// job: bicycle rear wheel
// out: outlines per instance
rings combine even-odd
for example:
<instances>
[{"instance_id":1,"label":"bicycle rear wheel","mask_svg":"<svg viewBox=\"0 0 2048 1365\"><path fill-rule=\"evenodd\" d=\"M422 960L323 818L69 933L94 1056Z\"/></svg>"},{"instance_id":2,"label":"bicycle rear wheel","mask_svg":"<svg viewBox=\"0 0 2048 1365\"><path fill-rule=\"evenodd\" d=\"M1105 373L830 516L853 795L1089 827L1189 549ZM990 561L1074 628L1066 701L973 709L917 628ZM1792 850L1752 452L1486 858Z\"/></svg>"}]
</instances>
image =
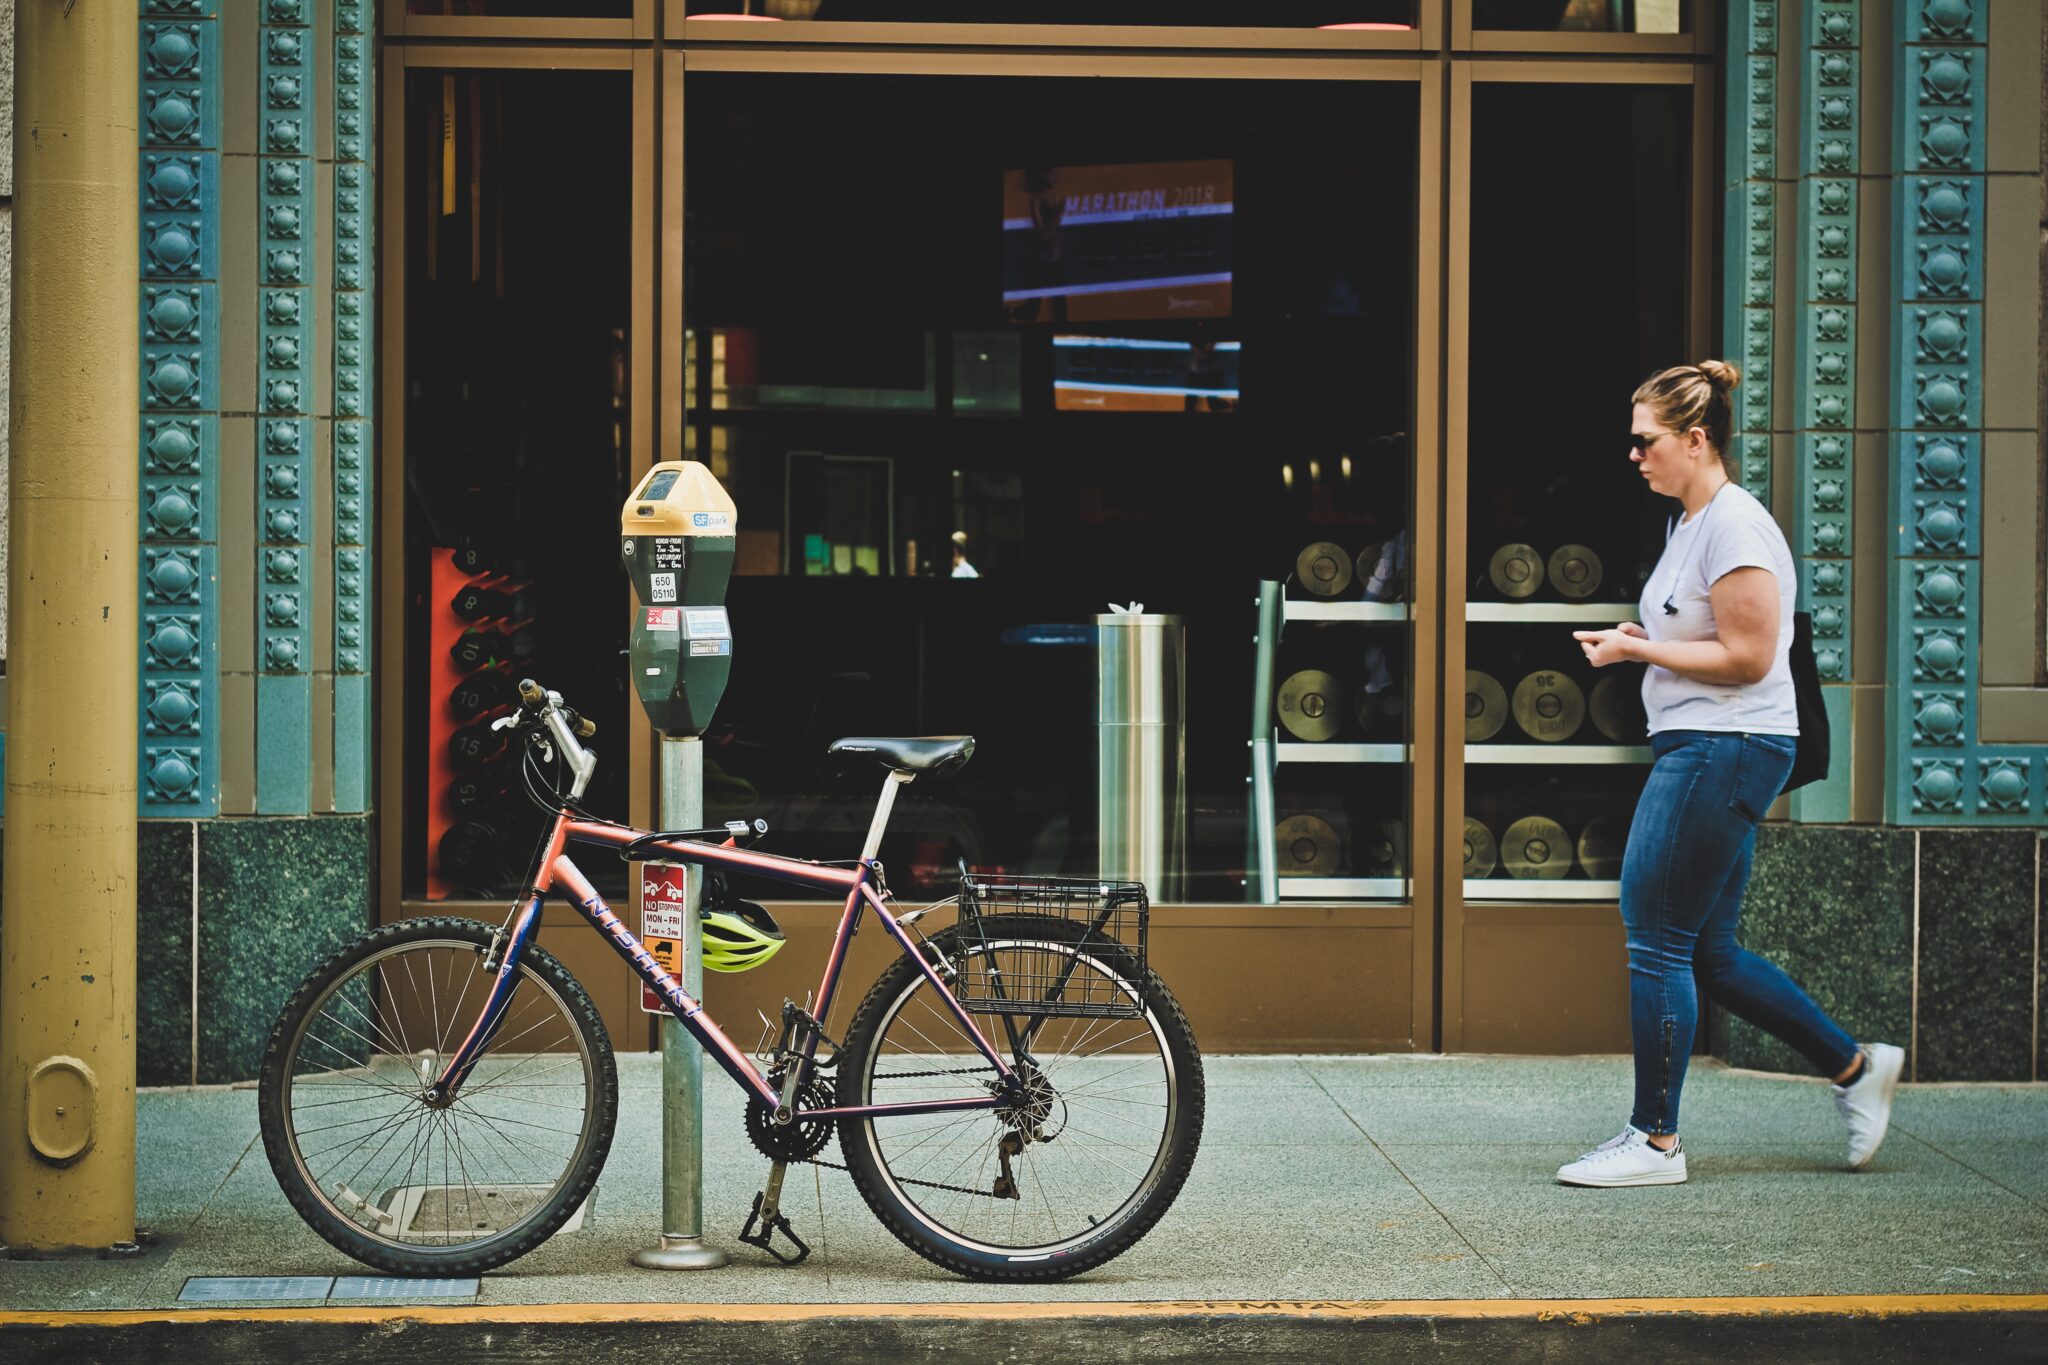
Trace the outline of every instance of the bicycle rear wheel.
<instances>
[{"instance_id":1,"label":"bicycle rear wheel","mask_svg":"<svg viewBox=\"0 0 2048 1365\"><path fill-rule=\"evenodd\" d=\"M348 1255L391 1274L477 1274L525 1255L561 1227L589 1195L609 1148L617 1112L616 1064L598 1011L577 982L546 951L528 946L506 1013L452 1104L434 1108L422 1094L477 1020L494 980L481 969L494 929L474 920L438 918L399 922L371 932L315 970L287 1004L268 1043L259 1086L259 1112L267 1156L283 1192L311 1228Z\"/></svg>"},{"instance_id":2,"label":"bicycle rear wheel","mask_svg":"<svg viewBox=\"0 0 2048 1365\"><path fill-rule=\"evenodd\" d=\"M1144 1011L1136 1018L977 1016L986 1034L1026 1080L1026 1102L1003 1109L841 1120L839 1138L851 1175L876 1216L904 1243L938 1265L975 1279L1019 1281L1062 1279L1097 1267L1136 1244L1169 1208L1185 1180L1199 1144L1205 1100L1199 1053L1185 1016L1165 985L1149 969L1134 981L1124 951L1067 921L1026 915L984 918L980 935L940 934L931 945L970 978L993 962L1014 980L1027 960L1041 972L1050 952ZM912 959L905 956L883 974L854 1017L837 1070L841 1103L892 1104L966 1097L993 1086L998 1077ZM1088 994L1070 982L1070 995Z\"/></svg>"}]
</instances>

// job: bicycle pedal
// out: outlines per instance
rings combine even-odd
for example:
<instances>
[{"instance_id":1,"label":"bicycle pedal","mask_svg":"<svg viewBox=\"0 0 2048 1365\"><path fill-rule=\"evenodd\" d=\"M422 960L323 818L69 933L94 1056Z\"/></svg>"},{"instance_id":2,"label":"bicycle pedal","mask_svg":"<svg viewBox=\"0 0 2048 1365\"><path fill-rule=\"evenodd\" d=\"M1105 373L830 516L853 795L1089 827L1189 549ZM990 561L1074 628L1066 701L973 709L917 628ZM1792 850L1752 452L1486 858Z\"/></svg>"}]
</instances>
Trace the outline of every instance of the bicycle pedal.
<instances>
[{"instance_id":1,"label":"bicycle pedal","mask_svg":"<svg viewBox=\"0 0 2048 1365\"><path fill-rule=\"evenodd\" d=\"M757 1193L749 1216L738 1237L739 1242L761 1249L783 1266L793 1266L802 1263L810 1253L810 1248L793 1230L787 1216L779 1213L764 1222L759 1218L765 1193ZM786 1255L771 1244L778 1229L796 1249L794 1255ZM756 1235L753 1230L761 1222L761 1231Z\"/></svg>"}]
</instances>

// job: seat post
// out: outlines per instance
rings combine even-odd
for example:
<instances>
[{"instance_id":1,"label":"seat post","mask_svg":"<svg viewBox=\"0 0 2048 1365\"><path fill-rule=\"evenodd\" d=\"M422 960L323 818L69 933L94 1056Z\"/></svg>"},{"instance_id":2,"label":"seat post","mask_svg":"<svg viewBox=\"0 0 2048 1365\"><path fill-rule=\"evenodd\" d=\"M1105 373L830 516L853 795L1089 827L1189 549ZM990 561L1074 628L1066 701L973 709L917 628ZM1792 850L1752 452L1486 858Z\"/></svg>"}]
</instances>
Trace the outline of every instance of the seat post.
<instances>
[{"instance_id":1,"label":"seat post","mask_svg":"<svg viewBox=\"0 0 2048 1365\"><path fill-rule=\"evenodd\" d=\"M892 769L884 784L860 857L863 863L875 858L887 826L898 790L914 779L914 774L906 770Z\"/></svg>"}]
</instances>

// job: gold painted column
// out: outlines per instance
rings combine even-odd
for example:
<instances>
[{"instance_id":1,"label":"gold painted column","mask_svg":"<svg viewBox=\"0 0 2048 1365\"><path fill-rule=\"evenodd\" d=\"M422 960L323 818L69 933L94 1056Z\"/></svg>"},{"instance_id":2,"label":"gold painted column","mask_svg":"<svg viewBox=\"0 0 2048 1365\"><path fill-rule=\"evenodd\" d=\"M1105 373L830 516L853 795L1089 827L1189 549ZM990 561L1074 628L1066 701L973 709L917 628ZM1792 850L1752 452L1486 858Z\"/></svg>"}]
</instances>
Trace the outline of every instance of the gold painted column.
<instances>
[{"instance_id":1,"label":"gold painted column","mask_svg":"<svg viewBox=\"0 0 2048 1365\"><path fill-rule=\"evenodd\" d=\"M104 1248L134 1241L137 784L138 230L138 16L135 2L18 0L16 7L15 177L12 339L10 637L3 885L0 889L0 1242L27 1249Z\"/></svg>"}]
</instances>

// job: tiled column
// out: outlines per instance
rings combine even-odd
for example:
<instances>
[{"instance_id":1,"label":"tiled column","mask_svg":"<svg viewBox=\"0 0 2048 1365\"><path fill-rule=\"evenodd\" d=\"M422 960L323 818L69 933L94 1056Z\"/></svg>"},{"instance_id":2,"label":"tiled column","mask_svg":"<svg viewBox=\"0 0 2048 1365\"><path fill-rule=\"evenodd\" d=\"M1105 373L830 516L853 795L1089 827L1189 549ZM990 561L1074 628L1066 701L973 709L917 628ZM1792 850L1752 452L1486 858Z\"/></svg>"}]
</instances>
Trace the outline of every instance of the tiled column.
<instances>
[{"instance_id":1,"label":"tiled column","mask_svg":"<svg viewBox=\"0 0 2048 1365\"><path fill-rule=\"evenodd\" d=\"M2040 746L1980 746L1975 704L1982 644L1981 532L1987 350L1984 264L1989 198L1986 170L1989 7L1985 0L1897 0L1894 63L1896 93L1893 286L1896 292L1893 357L1890 580L1894 619L1887 704L1888 758L1886 819L1912 825L2038 824L2048 810L2048 751Z\"/></svg>"},{"instance_id":2,"label":"tiled column","mask_svg":"<svg viewBox=\"0 0 2048 1365\"><path fill-rule=\"evenodd\" d=\"M258 669L256 688L256 810L263 814L299 814L311 810L312 528L315 292L311 287L317 243L314 182L315 44L308 0L264 0L258 43L260 111L258 317Z\"/></svg>"},{"instance_id":3,"label":"tiled column","mask_svg":"<svg viewBox=\"0 0 2048 1365\"><path fill-rule=\"evenodd\" d=\"M372 452L373 258L372 113L375 108L371 29L375 8L370 0L333 0L334 49L333 220L333 638L332 810L357 813L369 809L372 760L370 593L371 578L370 527Z\"/></svg>"},{"instance_id":4,"label":"tiled column","mask_svg":"<svg viewBox=\"0 0 2048 1365\"><path fill-rule=\"evenodd\" d=\"M149 0L142 15L140 37L142 444L140 455L142 494L139 809L142 816L209 816L219 811L220 769L217 559L221 302L219 287L220 53L218 21L195 0Z\"/></svg>"},{"instance_id":5,"label":"tiled column","mask_svg":"<svg viewBox=\"0 0 2048 1365\"><path fill-rule=\"evenodd\" d=\"M1856 368L1858 223L1860 0L1808 0L1804 16L1797 243L1800 256L1794 419L1797 430L1793 483L1793 544L1801 566L1801 605L1813 615L1815 651L1834 749L1828 777L1792 795L1792 817L1803 822L1840 822L1850 818L1852 755L1850 695L1853 477L1852 444L1856 413Z\"/></svg>"},{"instance_id":6,"label":"tiled column","mask_svg":"<svg viewBox=\"0 0 2048 1365\"><path fill-rule=\"evenodd\" d=\"M1777 64L1779 0L1730 0L1727 34L1726 171L1724 190L1724 335L1721 353L1736 358L1743 372L1733 416L1740 478L1747 490L1769 503L1772 470L1771 383L1777 264L1777 167L1779 132Z\"/></svg>"}]
</instances>

